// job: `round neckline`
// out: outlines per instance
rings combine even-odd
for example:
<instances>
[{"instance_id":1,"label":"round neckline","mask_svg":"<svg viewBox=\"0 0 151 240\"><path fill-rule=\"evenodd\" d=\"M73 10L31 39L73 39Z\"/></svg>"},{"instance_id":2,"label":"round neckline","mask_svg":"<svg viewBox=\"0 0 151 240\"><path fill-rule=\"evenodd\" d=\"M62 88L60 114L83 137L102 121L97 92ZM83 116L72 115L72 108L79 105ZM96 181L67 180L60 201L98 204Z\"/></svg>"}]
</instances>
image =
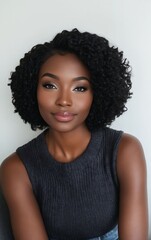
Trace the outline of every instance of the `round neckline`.
<instances>
[{"instance_id":1,"label":"round neckline","mask_svg":"<svg viewBox=\"0 0 151 240\"><path fill-rule=\"evenodd\" d=\"M83 152L82 154L81 154L73 160L69 162L61 162L56 160L51 154L48 149L47 142L46 144L45 134L47 130L47 128L41 135L40 133L40 138L41 138L40 142L41 156L44 160L45 158L48 163L52 162L50 163L56 168L63 168L63 167L67 169L78 168L84 168L82 167L89 163L88 162L92 161L94 156L98 151L100 144L101 140L100 135L101 130L97 131L91 132L91 135L90 140L87 146Z\"/></svg>"}]
</instances>

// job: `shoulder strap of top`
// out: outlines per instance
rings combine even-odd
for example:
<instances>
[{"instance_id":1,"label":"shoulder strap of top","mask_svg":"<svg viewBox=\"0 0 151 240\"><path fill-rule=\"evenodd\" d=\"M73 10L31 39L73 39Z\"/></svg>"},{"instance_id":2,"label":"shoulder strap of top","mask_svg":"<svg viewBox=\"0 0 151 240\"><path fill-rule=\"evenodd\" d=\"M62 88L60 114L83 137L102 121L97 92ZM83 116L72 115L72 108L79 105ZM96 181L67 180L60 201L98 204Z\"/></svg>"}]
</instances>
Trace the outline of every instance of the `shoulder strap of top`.
<instances>
[{"instance_id":1,"label":"shoulder strap of top","mask_svg":"<svg viewBox=\"0 0 151 240\"><path fill-rule=\"evenodd\" d=\"M122 136L123 132L124 131L121 131L109 128L105 128L104 135L103 143L104 147L104 149L106 156L106 160L105 165L106 171L111 173L112 175L113 180L114 180L116 185L118 186L117 168L116 162L117 164L117 157L120 140Z\"/></svg>"},{"instance_id":2,"label":"shoulder strap of top","mask_svg":"<svg viewBox=\"0 0 151 240\"><path fill-rule=\"evenodd\" d=\"M39 160L39 156L38 149L40 148L42 139L43 139L44 132L42 132L39 136L30 141L22 146L18 148L17 148L16 152L20 158L20 159L23 163L25 167L29 177L32 185L33 187L37 185L38 184L39 172L35 172L39 170L38 169L36 166L38 165ZM34 188L33 190L35 190Z\"/></svg>"}]
</instances>

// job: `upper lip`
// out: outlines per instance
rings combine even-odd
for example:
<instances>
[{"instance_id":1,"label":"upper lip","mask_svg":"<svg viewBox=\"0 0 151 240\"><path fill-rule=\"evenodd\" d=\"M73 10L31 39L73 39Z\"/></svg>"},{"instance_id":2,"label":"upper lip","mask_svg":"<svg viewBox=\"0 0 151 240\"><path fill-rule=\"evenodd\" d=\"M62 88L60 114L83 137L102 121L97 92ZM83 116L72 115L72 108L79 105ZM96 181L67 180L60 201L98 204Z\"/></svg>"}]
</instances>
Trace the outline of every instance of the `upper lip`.
<instances>
[{"instance_id":1,"label":"upper lip","mask_svg":"<svg viewBox=\"0 0 151 240\"><path fill-rule=\"evenodd\" d=\"M70 116L77 115L71 112L65 111L59 111L51 114L53 114L54 115L67 117L65 116Z\"/></svg>"}]
</instances>

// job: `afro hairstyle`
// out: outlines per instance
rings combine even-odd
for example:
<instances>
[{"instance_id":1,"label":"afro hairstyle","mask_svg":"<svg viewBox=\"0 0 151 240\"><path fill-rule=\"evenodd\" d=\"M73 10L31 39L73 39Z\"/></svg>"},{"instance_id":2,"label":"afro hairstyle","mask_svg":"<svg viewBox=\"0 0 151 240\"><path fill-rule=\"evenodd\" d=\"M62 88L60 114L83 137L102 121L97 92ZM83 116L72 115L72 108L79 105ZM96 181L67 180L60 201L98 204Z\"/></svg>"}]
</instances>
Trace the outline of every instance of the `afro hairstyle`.
<instances>
[{"instance_id":1,"label":"afro hairstyle","mask_svg":"<svg viewBox=\"0 0 151 240\"><path fill-rule=\"evenodd\" d=\"M93 91L93 102L88 116L86 120L86 124L89 129L92 130L109 125L118 117L127 110L126 103L132 94L130 90L132 86L131 79L131 68L127 59L123 57L123 52L118 50L118 48L110 45L106 38L87 32L80 32L77 28L70 31L64 30L55 36L52 41L36 45L20 60L20 64L16 67L14 72L11 73L10 82L9 84L12 92L12 102L15 107L15 113L17 111L26 124L28 122L33 130L46 128L48 126L39 113L37 98L37 92L38 76L40 68L47 59L55 54L60 54L73 53L83 62L90 72L91 78L91 83Z\"/></svg>"}]
</instances>

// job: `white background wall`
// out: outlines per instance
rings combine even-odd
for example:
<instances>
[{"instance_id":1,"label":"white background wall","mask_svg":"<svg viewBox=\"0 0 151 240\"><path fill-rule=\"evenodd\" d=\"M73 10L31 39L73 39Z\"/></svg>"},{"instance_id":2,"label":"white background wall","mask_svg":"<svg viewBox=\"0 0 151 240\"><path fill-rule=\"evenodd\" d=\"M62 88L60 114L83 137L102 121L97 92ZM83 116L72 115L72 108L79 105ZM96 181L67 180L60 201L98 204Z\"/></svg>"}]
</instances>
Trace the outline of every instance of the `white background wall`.
<instances>
[{"instance_id":1,"label":"white background wall","mask_svg":"<svg viewBox=\"0 0 151 240\"><path fill-rule=\"evenodd\" d=\"M39 133L31 130L29 126L24 124L17 114L12 113L14 109L11 103L11 96L9 87L7 85L10 73L19 62L19 60L27 50L28 52L32 46L38 43L42 43L50 40L59 31L66 29L70 30L75 27L82 31L89 31L104 36L110 40L110 42L119 47L119 49L124 50L125 56L129 59L133 69L133 99L128 102L128 106L129 110L113 124L113 128L121 129L138 137L143 145L146 157L148 173L148 192L150 217L151 219L151 148L150 144L151 132L151 109L150 105L151 101L151 97L150 93L151 89L151 0L87 0L45 0L41 1L35 0L0 0L0 162L8 155L12 152L19 146L32 138Z\"/></svg>"}]
</instances>

